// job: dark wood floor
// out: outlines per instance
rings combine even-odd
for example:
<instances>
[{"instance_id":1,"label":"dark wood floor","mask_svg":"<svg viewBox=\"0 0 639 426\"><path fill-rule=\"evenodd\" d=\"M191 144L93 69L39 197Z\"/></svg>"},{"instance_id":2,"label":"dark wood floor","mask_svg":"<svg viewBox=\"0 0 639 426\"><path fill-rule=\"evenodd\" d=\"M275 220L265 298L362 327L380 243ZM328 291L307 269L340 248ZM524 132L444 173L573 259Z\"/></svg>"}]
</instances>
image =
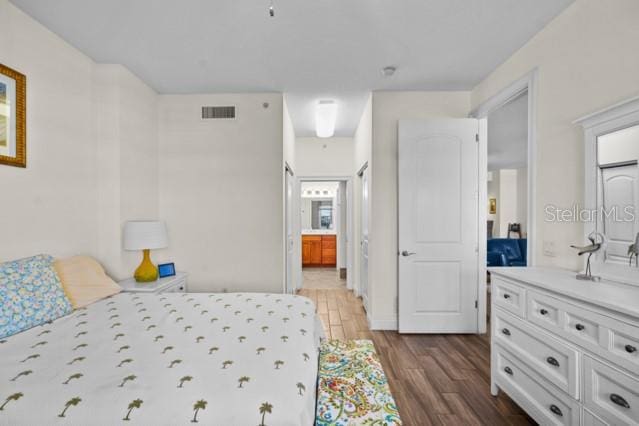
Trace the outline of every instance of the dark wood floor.
<instances>
[{"instance_id":1,"label":"dark wood floor","mask_svg":"<svg viewBox=\"0 0 639 426\"><path fill-rule=\"evenodd\" d=\"M327 336L333 339L369 339L373 340L387 376L404 424L417 426L434 425L527 425L535 424L516 404L501 391L498 397L490 396L490 348L488 335L403 335L389 331L369 331L360 299L344 288L331 289L301 289L300 294L310 298L315 302Z\"/></svg>"}]
</instances>

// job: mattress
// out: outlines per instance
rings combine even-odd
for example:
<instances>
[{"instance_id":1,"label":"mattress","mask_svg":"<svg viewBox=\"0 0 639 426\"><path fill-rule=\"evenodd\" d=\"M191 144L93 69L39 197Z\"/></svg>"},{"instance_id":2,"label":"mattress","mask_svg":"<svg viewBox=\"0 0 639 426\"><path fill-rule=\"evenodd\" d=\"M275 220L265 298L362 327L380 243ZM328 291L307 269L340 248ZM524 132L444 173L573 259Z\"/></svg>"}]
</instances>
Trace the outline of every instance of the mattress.
<instances>
[{"instance_id":1,"label":"mattress","mask_svg":"<svg viewBox=\"0 0 639 426\"><path fill-rule=\"evenodd\" d=\"M0 342L0 425L189 425L195 423L211 425L313 425L315 417L315 398L319 341L323 333L312 302L301 296L247 293L142 295L133 293L123 293L93 304L55 321L7 338Z\"/></svg>"}]
</instances>

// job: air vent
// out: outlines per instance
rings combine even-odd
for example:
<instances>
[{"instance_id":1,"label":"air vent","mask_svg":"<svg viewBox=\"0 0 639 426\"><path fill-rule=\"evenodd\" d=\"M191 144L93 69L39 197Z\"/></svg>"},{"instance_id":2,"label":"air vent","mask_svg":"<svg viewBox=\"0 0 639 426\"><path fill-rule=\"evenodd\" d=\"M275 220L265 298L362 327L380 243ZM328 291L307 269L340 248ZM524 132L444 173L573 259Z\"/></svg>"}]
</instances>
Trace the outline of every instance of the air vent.
<instances>
[{"instance_id":1,"label":"air vent","mask_svg":"<svg viewBox=\"0 0 639 426\"><path fill-rule=\"evenodd\" d=\"M202 106L202 119L234 119L236 115L235 114L235 106Z\"/></svg>"}]
</instances>

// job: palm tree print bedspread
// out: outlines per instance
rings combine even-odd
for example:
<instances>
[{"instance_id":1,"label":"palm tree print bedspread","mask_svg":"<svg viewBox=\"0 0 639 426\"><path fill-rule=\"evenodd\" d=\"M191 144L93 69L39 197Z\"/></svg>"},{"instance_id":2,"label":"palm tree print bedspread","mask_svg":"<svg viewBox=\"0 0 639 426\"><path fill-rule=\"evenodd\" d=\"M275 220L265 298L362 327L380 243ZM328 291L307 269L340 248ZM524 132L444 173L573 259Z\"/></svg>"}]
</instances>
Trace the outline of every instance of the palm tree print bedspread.
<instances>
[{"instance_id":1,"label":"palm tree print bedspread","mask_svg":"<svg viewBox=\"0 0 639 426\"><path fill-rule=\"evenodd\" d=\"M301 296L261 294L179 294L137 295L133 293L121 293L54 321L0 341L0 425L194 425L313 425L315 418L315 395L319 341L323 333L312 302Z\"/></svg>"}]
</instances>

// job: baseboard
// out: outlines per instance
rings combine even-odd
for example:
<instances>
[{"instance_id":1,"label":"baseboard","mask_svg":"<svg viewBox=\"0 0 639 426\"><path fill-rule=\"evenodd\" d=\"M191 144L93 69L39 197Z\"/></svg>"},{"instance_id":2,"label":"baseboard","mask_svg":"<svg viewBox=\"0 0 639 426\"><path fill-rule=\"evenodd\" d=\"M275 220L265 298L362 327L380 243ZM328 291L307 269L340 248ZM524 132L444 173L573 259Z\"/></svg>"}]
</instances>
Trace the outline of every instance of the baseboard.
<instances>
[{"instance_id":1,"label":"baseboard","mask_svg":"<svg viewBox=\"0 0 639 426\"><path fill-rule=\"evenodd\" d=\"M398 322L397 318L381 319L371 319L367 314L367 320L370 330L378 331L389 330L396 331L398 328Z\"/></svg>"}]
</instances>

